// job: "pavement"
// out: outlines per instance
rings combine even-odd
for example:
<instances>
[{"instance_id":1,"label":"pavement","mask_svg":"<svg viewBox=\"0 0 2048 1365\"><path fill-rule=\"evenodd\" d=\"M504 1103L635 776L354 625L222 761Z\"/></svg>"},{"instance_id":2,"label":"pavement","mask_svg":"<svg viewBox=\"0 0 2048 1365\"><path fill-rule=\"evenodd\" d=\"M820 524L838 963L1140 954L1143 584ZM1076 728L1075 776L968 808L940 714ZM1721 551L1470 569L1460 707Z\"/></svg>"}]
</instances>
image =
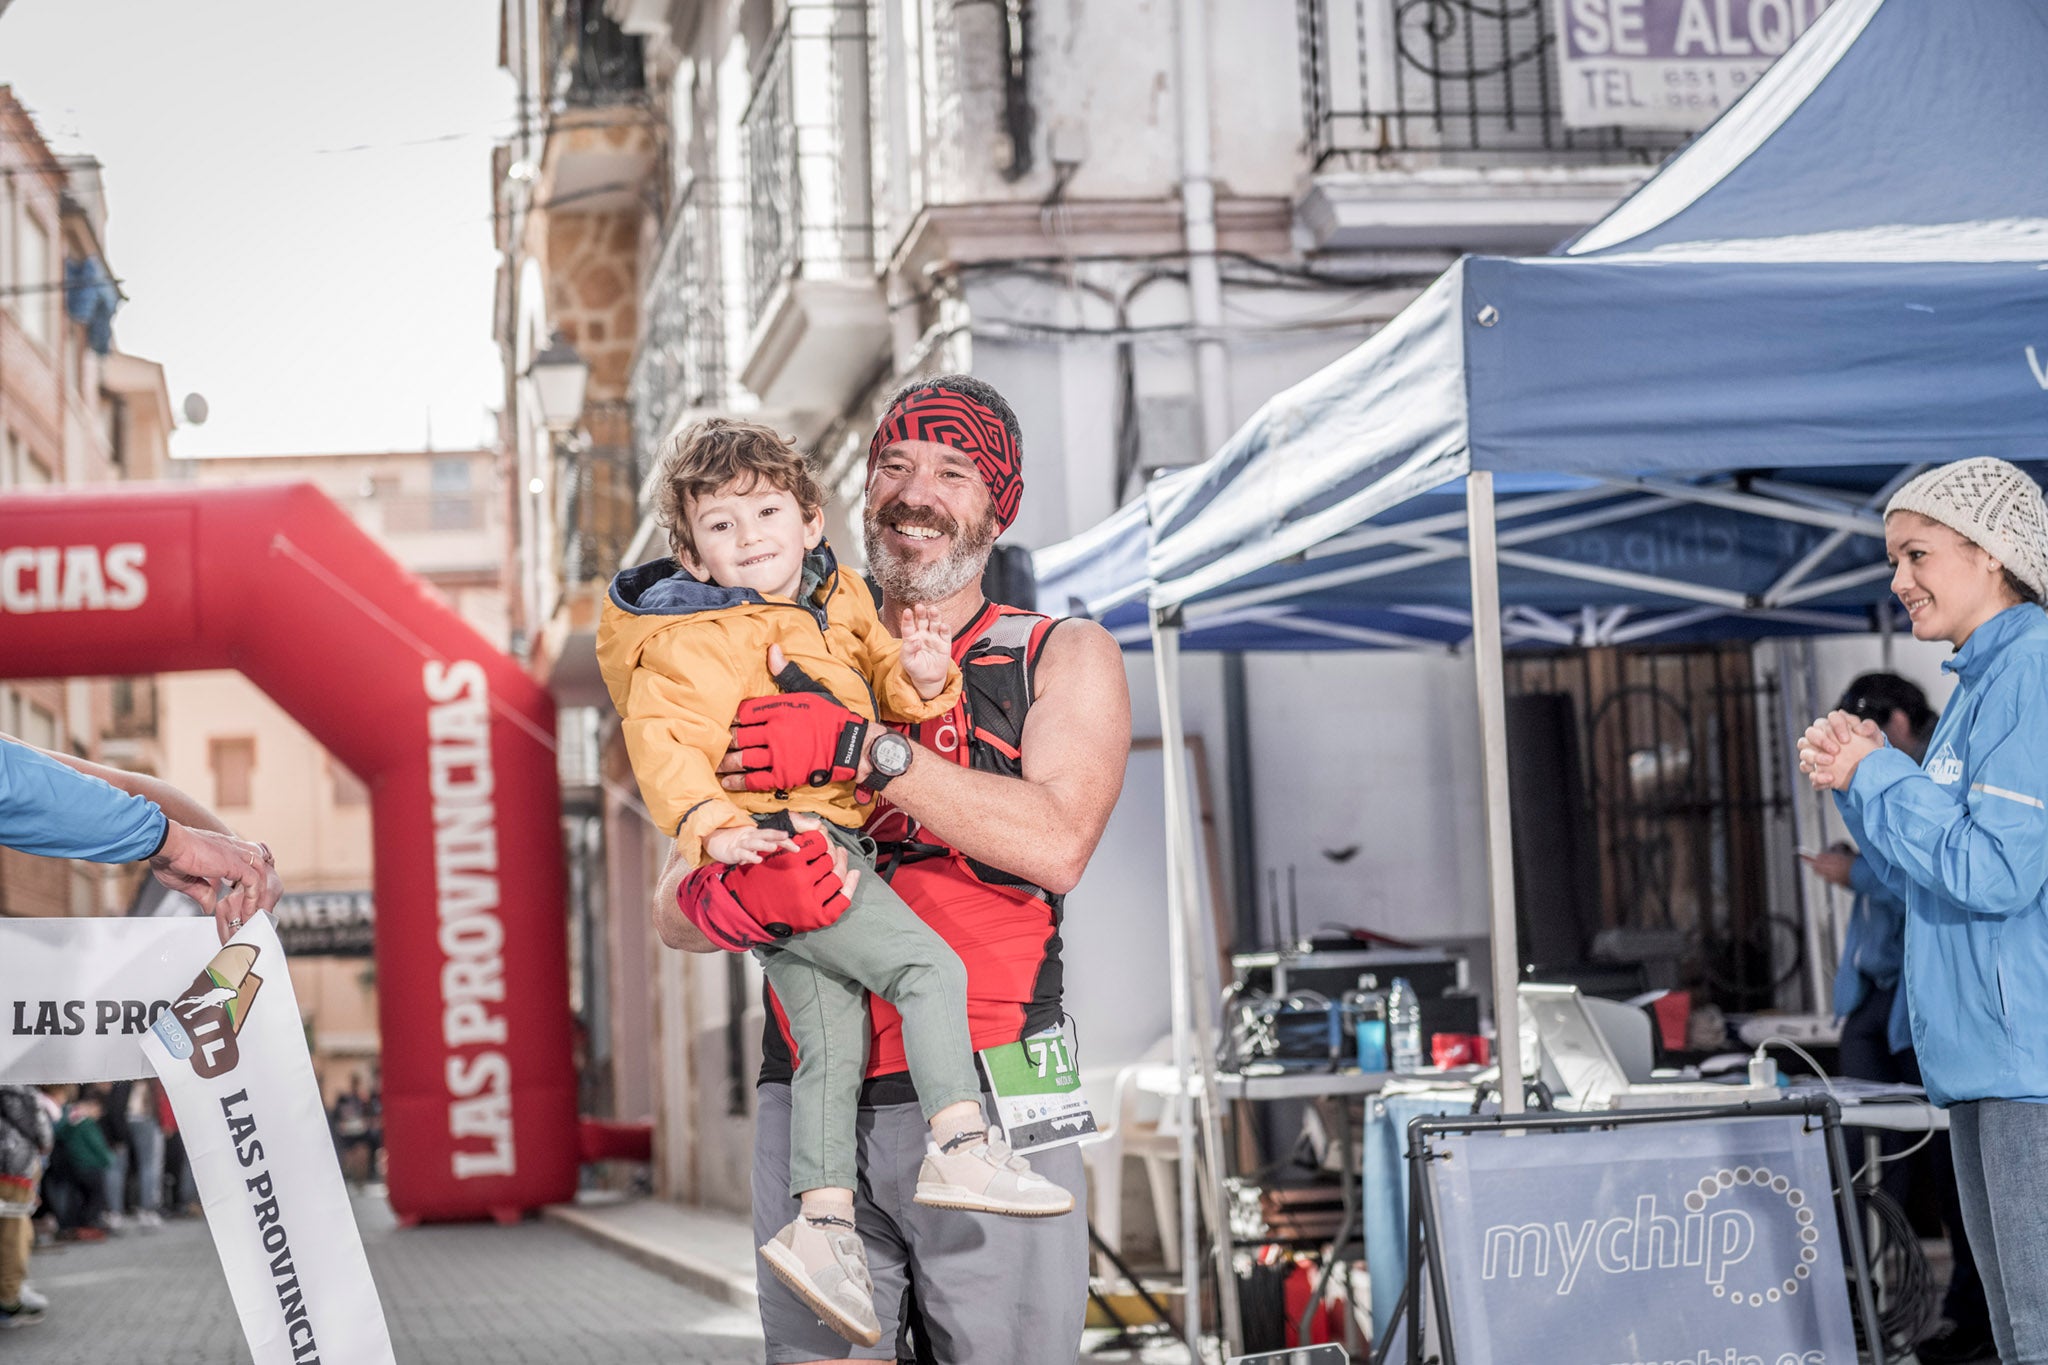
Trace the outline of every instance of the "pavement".
<instances>
[{"instance_id":1,"label":"pavement","mask_svg":"<svg viewBox=\"0 0 2048 1365\"><path fill-rule=\"evenodd\" d=\"M356 1196L356 1215L399 1361L457 1365L735 1365L762 1360L760 1329L750 1299L740 1307L727 1281L715 1296L582 1234L574 1222L550 1218L507 1227L476 1223L399 1229L379 1191ZM190 1218L96 1242L36 1250L29 1279L52 1303L43 1323L0 1333L0 1365L243 1365L250 1360L205 1223ZM649 1201L614 1211L615 1221L648 1237L648 1216L627 1210L667 1208ZM750 1264L744 1290L752 1293Z\"/></svg>"},{"instance_id":2,"label":"pavement","mask_svg":"<svg viewBox=\"0 0 2048 1365\"><path fill-rule=\"evenodd\" d=\"M377 1186L355 1192L356 1217L399 1362L462 1365L750 1365L764 1357L755 1294L755 1251L746 1219L659 1201L594 1194L519 1225L467 1224L399 1228ZM0 1365L247 1365L250 1358L204 1221L182 1218L152 1230L131 1229L104 1242L36 1249L29 1279L52 1303L42 1323L0 1333ZM1148 1342L1142 1349L1099 1349L1101 1334L1093 1333L1083 1362L1186 1362L1186 1351L1170 1340Z\"/></svg>"},{"instance_id":3,"label":"pavement","mask_svg":"<svg viewBox=\"0 0 2048 1365\"><path fill-rule=\"evenodd\" d=\"M752 1318L758 1310L755 1284L756 1252L750 1222L738 1215L695 1209L651 1199L624 1199L595 1194L574 1205L550 1206L544 1217L707 1298L740 1309ZM1153 1365L1186 1365L1188 1353L1177 1340L1155 1338L1127 1347L1116 1344L1108 1331L1091 1330L1084 1339L1081 1365L1116 1365L1117 1361Z\"/></svg>"}]
</instances>

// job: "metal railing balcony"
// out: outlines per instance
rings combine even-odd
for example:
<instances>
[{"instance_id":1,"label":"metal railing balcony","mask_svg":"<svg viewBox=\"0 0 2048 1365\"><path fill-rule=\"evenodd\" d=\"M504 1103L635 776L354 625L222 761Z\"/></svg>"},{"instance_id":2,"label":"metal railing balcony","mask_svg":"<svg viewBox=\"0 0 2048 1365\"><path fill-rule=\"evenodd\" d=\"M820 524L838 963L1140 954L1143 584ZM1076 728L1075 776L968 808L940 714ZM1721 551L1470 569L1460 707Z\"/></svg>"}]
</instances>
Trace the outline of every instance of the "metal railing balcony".
<instances>
[{"instance_id":1,"label":"metal railing balcony","mask_svg":"<svg viewBox=\"0 0 2048 1365\"><path fill-rule=\"evenodd\" d=\"M1550 0L1297 0L1309 152L1314 169L1364 169L1384 160L1450 166L1653 163L1684 143L1686 134L1661 130L1565 127Z\"/></svg>"},{"instance_id":2,"label":"metal railing balcony","mask_svg":"<svg viewBox=\"0 0 2048 1365\"><path fill-rule=\"evenodd\" d=\"M563 584L573 586L605 582L616 571L638 528L636 459L629 447L588 445L563 447L558 454L557 485L559 490L560 570Z\"/></svg>"},{"instance_id":3,"label":"metal railing balcony","mask_svg":"<svg viewBox=\"0 0 2048 1365\"><path fill-rule=\"evenodd\" d=\"M727 321L718 265L718 214L716 185L697 179L681 195L642 299L643 334L628 388L635 448L642 475L651 467L660 443L681 411L722 402L728 390L723 333Z\"/></svg>"},{"instance_id":4,"label":"metal railing balcony","mask_svg":"<svg viewBox=\"0 0 2048 1365\"><path fill-rule=\"evenodd\" d=\"M603 0L555 0L552 10L552 99L556 109L586 109L641 102L646 96L642 38L625 33L605 12Z\"/></svg>"},{"instance_id":5,"label":"metal railing balcony","mask_svg":"<svg viewBox=\"0 0 2048 1365\"><path fill-rule=\"evenodd\" d=\"M747 219L746 298L749 325L759 320L782 283L799 278L851 278L873 273L874 235L868 153L868 61L864 5L843 3L793 4L767 49L740 127L745 159Z\"/></svg>"}]
</instances>

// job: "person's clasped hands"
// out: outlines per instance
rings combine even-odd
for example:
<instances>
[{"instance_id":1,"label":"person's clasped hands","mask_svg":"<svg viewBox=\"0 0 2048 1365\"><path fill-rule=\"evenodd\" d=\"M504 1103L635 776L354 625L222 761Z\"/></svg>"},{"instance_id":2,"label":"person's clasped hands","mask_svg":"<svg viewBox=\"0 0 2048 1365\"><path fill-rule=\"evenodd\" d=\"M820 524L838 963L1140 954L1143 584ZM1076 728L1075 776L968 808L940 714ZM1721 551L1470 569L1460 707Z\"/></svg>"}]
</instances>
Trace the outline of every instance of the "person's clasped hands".
<instances>
[{"instance_id":1,"label":"person's clasped hands","mask_svg":"<svg viewBox=\"0 0 2048 1365\"><path fill-rule=\"evenodd\" d=\"M271 910L282 895L282 884L268 846L168 821L164 841L148 863L158 882L195 900L214 917L223 944L254 914Z\"/></svg>"},{"instance_id":2,"label":"person's clasped hands","mask_svg":"<svg viewBox=\"0 0 2048 1365\"><path fill-rule=\"evenodd\" d=\"M1859 763L1871 753L1888 745L1876 721L1859 718L1845 710L1835 710L1811 724L1800 738L1797 747L1799 766L1815 790L1847 791Z\"/></svg>"}]
</instances>

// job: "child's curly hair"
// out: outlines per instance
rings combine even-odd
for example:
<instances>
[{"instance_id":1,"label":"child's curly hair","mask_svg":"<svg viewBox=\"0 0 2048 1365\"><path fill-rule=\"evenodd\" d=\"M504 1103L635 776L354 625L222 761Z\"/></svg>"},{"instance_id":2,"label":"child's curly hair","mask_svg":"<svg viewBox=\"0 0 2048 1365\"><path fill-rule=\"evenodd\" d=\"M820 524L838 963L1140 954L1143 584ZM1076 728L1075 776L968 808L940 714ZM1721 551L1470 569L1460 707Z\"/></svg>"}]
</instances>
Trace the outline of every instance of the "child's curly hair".
<instances>
[{"instance_id":1,"label":"child's curly hair","mask_svg":"<svg viewBox=\"0 0 2048 1365\"><path fill-rule=\"evenodd\" d=\"M690 502L739 483L745 492L762 483L792 495L806 520L822 510L824 497L803 453L781 434L762 424L725 418L712 418L692 424L669 440L662 454L656 496L656 519L667 535L671 553L679 559L697 554L687 515Z\"/></svg>"}]
</instances>

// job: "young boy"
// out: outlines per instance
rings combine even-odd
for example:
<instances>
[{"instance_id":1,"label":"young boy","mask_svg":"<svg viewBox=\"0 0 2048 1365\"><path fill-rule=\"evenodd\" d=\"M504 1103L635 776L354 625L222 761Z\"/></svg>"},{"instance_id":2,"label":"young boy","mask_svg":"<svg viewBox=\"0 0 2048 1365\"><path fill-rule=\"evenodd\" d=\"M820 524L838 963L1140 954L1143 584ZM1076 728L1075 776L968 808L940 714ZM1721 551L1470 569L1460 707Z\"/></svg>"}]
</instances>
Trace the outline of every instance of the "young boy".
<instances>
[{"instance_id":1,"label":"young boy","mask_svg":"<svg viewBox=\"0 0 2048 1365\"><path fill-rule=\"evenodd\" d=\"M964 969L955 953L879 877L852 784L819 773L809 788L777 793L726 793L715 776L739 702L778 690L767 665L770 646L866 719L910 723L948 712L959 697L960 675L933 612L905 613L900 643L882 626L865 583L837 565L823 539L822 496L801 454L771 429L715 418L680 433L662 458L657 509L674 555L617 575L600 625L596 649L646 805L688 864L753 864L792 844L788 813L810 813L848 856L850 906L834 924L754 949L796 1043L798 1065L793 1084L791 1188L801 1215L760 1250L771 1269L846 1339L872 1346L880 1336L862 1242L854 1229L855 1121L869 1033L865 992L885 998L901 1012L908 1063L932 1137L914 1199L926 1205L1032 1217L1066 1213L1073 1198L987 1134L966 1018Z\"/></svg>"}]
</instances>

